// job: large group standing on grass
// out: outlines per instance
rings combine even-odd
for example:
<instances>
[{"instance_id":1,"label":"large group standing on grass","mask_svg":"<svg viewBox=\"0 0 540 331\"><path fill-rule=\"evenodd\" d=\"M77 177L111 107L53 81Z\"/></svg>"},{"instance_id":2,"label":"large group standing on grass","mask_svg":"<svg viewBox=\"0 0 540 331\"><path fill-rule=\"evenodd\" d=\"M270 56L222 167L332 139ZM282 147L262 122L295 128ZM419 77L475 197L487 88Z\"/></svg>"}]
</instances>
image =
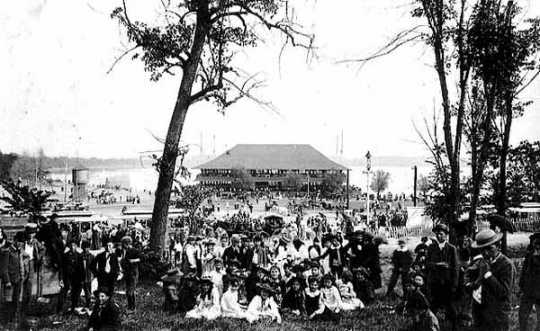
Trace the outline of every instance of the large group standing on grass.
<instances>
[{"instance_id":1,"label":"large group standing on grass","mask_svg":"<svg viewBox=\"0 0 540 331\"><path fill-rule=\"evenodd\" d=\"M166 259L171 269L159 281L164 297L163 310L178 314L179 318L213 320L220 318L241 319L253 324L259 321L280 323L284 320L301 318L316 321L338 322L344 314L353 314L374 304L382 298L374 293L383 287L379 246L386 241L364 229L340 232L324 227L309 231L315 236L303 241L296 223L291 223L278 234L269 237L262 233L230 233L218 228L202 236L189 235L184 238L171 235ZM54 216L29 224L10 241L0 231L0 287L2 291L2 305L9 319L23 316L33 296L33 288L43 282L35 275L47 267L58 272L60 291L56 303L56 313L82 311L88 313L88 330L120 329L122 315L116 302L122 298L115 290L124 287L128 313L136 312L139 270L146 237L138 232L122 228L109 231L98 240L104 248L95 253L92 237L83 236L74 229L57 223ZM407 238L400 238L391 259L391 274L384 297L393 297L399 303L392 312L408 317L410 322L404 329L415 330L439 330L442 317L454 331L468 326L478 330L508 330L510 326L511 299L515 275L514 263L500 252L501 234L493 230L481 230L474 239L460 236L457 247L449 243L449 228L442 223L433 228L434 238L424 237L416 247L410 249ZM540 234L534 234L523 266L519 284L521 295L519 320L522 330L529 330L527 322L533 306L540 304ZM320 222L307 222L307 227L320 227ZM78 307L82 292L85 298L84 308ZM71 308L64 308L69 293ZM97 280L97 290L92 292L92 283ZM402 290L394 292L400 279Z\"/></svg>"}]
</instances>

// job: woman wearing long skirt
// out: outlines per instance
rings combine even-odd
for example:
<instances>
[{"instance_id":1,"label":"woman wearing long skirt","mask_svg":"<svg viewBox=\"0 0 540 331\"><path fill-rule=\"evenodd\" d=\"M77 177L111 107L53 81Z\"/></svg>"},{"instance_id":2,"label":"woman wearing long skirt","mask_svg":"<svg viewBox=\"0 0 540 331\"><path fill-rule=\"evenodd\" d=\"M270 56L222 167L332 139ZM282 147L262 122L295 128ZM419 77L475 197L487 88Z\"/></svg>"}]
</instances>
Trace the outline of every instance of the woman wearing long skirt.
<instances>
[{"instance_id":1,"label":"woman wearing long skirt","mask_svg":"<svg viewBox=\"0 0 540 331\"><path fill-rule=\"evenodd\" d=\"M232 274L229 278L229 284L228 289L223 295L221 299L221 307L222 317L240 319L244 319L251 323L256 320L256 317L247 313L246 309L240 305L239 300L239 292L240 280Z\"/></svg>"},{"instance_id":2,"label":"woman wearing long skirt","mask_svg":"<svg viewBox=\"0 0 540 331\"><path fill-rule=\"evenodd\" d=\"M201 286L201 293L197 297L197 304L194 309L191 310L186 313L186 318L202 319L213 320L221 315L221 310L219 292L217 288L213 286L212 279L208 277L204 277L200 280Z\"/></svg>"}]
</instances>

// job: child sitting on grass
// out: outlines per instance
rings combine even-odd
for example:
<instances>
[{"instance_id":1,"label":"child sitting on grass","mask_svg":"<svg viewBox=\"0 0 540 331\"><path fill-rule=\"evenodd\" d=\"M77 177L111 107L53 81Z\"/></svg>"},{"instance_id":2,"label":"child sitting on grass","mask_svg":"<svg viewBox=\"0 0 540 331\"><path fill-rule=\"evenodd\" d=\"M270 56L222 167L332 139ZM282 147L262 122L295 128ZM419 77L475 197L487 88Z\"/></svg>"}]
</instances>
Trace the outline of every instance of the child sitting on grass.
<instances>
[{"instance_id":1,"label":"child sitting on grass","mask_svg":"<svg viewBox=\"0 0 540 331\"><path fill-rule=\"evenodd\" d=\"M342 306L343 310L349 311L354 310L358 308L364 308L364 304L358 299L353 287L352 281L353 277L352 272L345 270L342 275L342 279L337 281L336 280L336 284L342 299Z\"/></svg>"},{"instance_id":2,"label":"child sitting on grass","mask_svg":"<svg viewBox=\"0 0 540 331\"><path fill-rule=\"evenodd\" d=\"M305 294L300 283L300 279L294 278L292 281L291 287L286 293L283 299L282 306L283 311L289 311L293 314L298 316L305 314L306 309L305 304Z\"/></svg>"},{"instance_id":3,"label":"child sitting on grass","mask_svg":"<svg viewBox=\"0 0 540 331\"><path fill-rule=\"evenodd\" d=\"M319 280L315 277L310 277L308 280L309 287L305 289L305 302L306 312L310 320L325 321L338 321L339 317L337 313L329 309L325 304L323 300L323 295L319 288Z\"/></svg>"},{"instance_id":4,"label":"child sitting on grass","mask_svg":"<svg viewBox=\"0 0 540 331\"><path fill-rule=\"evenodd\" d=\"M248 313L254 321L262 319L270 319L270 321L275 321L280 325L282 321L279 309L272 295L276 294L274 290L270 285L266 283L260 283L256 286L259 293L251 301L248 307Z\"/></svg>"},{"instance_id":5,"label":"child sitting on grass","mask_svg":"<svg viewBox=\"0 0 540 331\"><path fill-rule=\"evenodd\" d=\"M361 267L353 269L354 275L352 283L353 283L353 288L358 297L364 305L368 305L374 301L375 296L373 283L369 279L369 273L364 267Z\"/></svg>"},{"instance_id":6,"label":"child sitting on grass","mask_svg":"<svg viewBox=\"0 0 540 331\"><path fill-rule=\"evenodd\" d=\"M430 310L428 301L421 291L417 290L411 293L407 304L409 313L412 317L412 323L405 331L440 331L439 323L437 318L431 310Z\"/></svg>"},{"instance_id":7,"label":"child sitting on grass","mask_svg":"<svg viewBox=\"0 0 540 331\"><path fill-rule=\"evenodd\" d=\"M228 289L223 295L221 299L221 307L222 317L232 318L239 319L246 319L249 323L256 319L247 313L245 308L239 303L239 296L240 278L236 277L236 275L230 275L229 278L229 284Z\"/></svg>"}]
</instances>

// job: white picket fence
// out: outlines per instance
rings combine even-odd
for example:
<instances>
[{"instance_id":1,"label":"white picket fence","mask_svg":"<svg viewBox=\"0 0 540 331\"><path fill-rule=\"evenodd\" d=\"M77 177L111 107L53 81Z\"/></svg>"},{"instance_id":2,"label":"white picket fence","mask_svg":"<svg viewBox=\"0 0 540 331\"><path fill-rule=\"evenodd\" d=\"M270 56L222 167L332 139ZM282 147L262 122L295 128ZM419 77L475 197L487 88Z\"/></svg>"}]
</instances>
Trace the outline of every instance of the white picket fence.
<instances>
[{"instance_id":1,"label":"white picket fence","mask_svg":"<svg viewBox=\"0 0 540 331\"><path fill-rule=\"evenodd\" d=\"M387 237L390 238L415 237L428 236L432 235L432 226L420 226L409 228L402 226L400 227L387 227L385 232ZM536 217L518 218L513 218L512 221L515 227L517 232L540 232L540 217ZM490 225L488 221L479 221L477 224L479 230L489 229Z\"/></svg>"}]
</instances>

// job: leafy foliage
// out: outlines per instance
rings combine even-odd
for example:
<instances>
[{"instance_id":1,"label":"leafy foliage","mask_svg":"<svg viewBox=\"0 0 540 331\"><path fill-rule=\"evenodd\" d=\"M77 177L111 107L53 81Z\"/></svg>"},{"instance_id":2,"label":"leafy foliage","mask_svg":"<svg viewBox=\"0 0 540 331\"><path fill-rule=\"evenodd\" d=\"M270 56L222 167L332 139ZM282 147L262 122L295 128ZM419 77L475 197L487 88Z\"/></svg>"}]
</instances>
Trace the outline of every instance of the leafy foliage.
<instances>
[{"instance_id":1,"label":"leafy foliage","mask_svg":"<svg viewBox=\"0 0 540 331\"><path fill-rule=\"evenodd\" d=\"M181 187L179 192L178 197L175 203L176 207L184 209L188 212L190 218L194 218L196 213L199 208L207 199L211 197L214 192L211 188L200 185L187 185Z\"/></svg>"},{"instance_id":2,"label":"leafy foliage","mask_svg":"<svg viewBox=\"0 0 540 331\"><path fill-rule=\"evenodd\" d=\"M52 193L21 185L10 180L5 180L0 182L0 186L8 193L7 196L0 197L0 199L10 204L15 211L21 211L33 215L37 215L42 211L47 199Z\"/></svg>"},{"instance_id":3,"label":"leafy foliage","mask_svg":"<svg viewBox=\"0 0 540 331\"><path fill-rule=\"evenodd\" d=\"M116 8L111 14L125 29L129 40L134 46L123 54L133 53L132 60L139 59L143 62L145 71L150 72L150 80L157 81L165 74L173 75L180 71L184 72L190 64L196 63L197 67L195 85L201 88L192 97L191 104L200 100L213 102L221 111L245 96L260 104L271 107L271 103L266 103L253 96L251 91L261 86L261 82L234 65L234 56L244 48L257 46L262 40L259 33L260 27L281 32L288 43L310 49L313 36L301 31L301 27L293 21L291 1L275 0L199 0L195 1L177 0L163 1L163 20L151 26L144 22L130 20L126 6ZM202 39L204 44L200 54L193 54L194 44Z\"/></svg>"},{"instance_id":4,"label":"leafy foliage","mask_svg":"<svg viewBox=\"0 0 540 331\"><path fill-rule=\"evenodd\" d=\"M240 168L236 168L231 170L231 176L232 182L231 184L233 189L238 191L242 191L251 190L253 187L254 183L253 179L251 175L246 169Z\"/></svg>"},{"instance_id":5,"label":"leafy foliage","mask_svg":"<svg viewBox=\"0 0 540 331\"><path fill-rule=\"evenodd\" d=\"M380 193L385 191L388 188L390 180L390 173L383 170L377 170L375 172L371 182L370 187L373 191L377 193L377 198L381 197L380 196Z\"/></svg>"},{"instance_id":6,"label":"leafy foliage","mask_svg":"<svg viewBox=\"0 0 540 331\"><path fill-rule=\"evenodd\" d=\"M328 197L337 194L341 194L343 190L343 186L346 179L346 175L342 173L330 173L325 176L322 182L321 187L321 192L323 196Z\"/></svg>"}]
</instances>

